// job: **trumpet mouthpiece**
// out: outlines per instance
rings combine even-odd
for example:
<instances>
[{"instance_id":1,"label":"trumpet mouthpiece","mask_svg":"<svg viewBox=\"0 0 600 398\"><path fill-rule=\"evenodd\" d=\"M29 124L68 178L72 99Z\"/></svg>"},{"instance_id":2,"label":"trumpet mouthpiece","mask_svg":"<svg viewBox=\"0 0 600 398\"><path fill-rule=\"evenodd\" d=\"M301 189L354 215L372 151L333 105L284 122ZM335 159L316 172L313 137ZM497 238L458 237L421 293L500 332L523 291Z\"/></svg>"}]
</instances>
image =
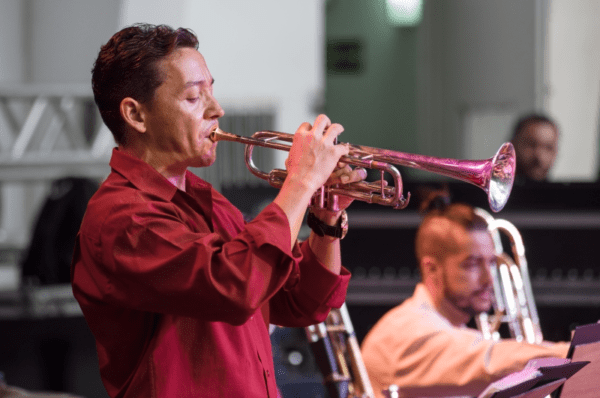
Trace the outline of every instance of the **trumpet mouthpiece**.
<instances>
[{"instance_id":1,"label":"trumpet mouthpiece","mask_svg":"<svg viewBox=\"0 0 600 398\"><path fill-rule=\"evenodd\" d=\"M216 142L218 141L217 136L221 131L218 127L216 127L210 132L209 137L209 139L214 142Z\"/></svg>"}]
</instances>

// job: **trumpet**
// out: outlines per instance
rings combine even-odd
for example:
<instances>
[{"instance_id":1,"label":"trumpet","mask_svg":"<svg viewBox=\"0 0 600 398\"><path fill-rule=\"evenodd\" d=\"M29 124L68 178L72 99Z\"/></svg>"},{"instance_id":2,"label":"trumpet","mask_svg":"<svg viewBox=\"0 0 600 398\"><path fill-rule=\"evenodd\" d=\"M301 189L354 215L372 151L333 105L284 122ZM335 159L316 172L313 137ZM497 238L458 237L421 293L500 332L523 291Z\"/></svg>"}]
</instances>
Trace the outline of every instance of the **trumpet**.
<instances>
[{"instance_id":1,"label":"trumpet","mask_svg":"<svg viewBox=\"0 0 600 398\"><path fill-rule=\"evenodd\" d=\"M364 181L343 185L328 185L321 188L313 199L313 205L337 210L337 195L344 195L360 201L388 206L398 209L403 209L409 204L410 192L404 197L402 178L394 164L431 172L470 183L479 187L487 194L489 206L496 213L504 207L510 195L513 183L516 164L515 152L511 142L502 145L493 157L485 160L460 160L405 153L359 145L349 144L349 154L342 157L340 162L357 167L379 170L381 178L378 182L368 182ZM252 174L266 181L275 188L281 188L287 174L285 170L275 169L267 173L257 168L252 159L253 148L257 146L286 151L290 151L293 134L271 131L258 131L248 138L223 131L217 128L209 135L212 141L229 141L245 144L245 158L246 166ZM385 180L386 173L392 176L394 183L388 186Z\"/></svg>"}]
</instances>

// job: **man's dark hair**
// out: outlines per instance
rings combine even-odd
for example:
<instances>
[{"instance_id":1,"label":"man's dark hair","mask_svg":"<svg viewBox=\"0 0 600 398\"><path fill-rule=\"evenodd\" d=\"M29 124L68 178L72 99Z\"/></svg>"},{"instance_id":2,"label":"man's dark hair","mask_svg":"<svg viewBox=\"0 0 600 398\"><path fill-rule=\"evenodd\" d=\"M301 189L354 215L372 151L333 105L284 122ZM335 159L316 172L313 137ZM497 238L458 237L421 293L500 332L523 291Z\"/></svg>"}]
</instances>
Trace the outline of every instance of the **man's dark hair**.
<instances>
[{"instance_id":1,"label":"man's dark hair","mask_svg":"<svg viewBox=\"0 0 600 398\"><path fill-rule=\"evenodd\" d=\"M549 117L543 114L539 113L532 113L523 116L518 119L515 124L512 132L511 141L514 141L515 138L530 125L538 123L544 123L548 124L552 126L557 133L558 131L558 127L556 123Z\"/></svg>"},{"instance_id":2,"label":"man's dark hair","mask_svg":"<svg viewBox=\"0 0 600 398\"><path fill-rule=\"evenodd\" d=\"M165 25L136 24L125 28L113 35L107 43L102 46L92 70L92 86L95 100L103 120L112 133L117 144L126 144L125 129L125 123L120 114L120 103L125 97L130 97L143 104L151 106L155 91L163 82L165 77L160 73L157 63L177 49L184 47L198 48L198 39L192 31L183 28L175 29Z\"/></svg>"}]
</instances>

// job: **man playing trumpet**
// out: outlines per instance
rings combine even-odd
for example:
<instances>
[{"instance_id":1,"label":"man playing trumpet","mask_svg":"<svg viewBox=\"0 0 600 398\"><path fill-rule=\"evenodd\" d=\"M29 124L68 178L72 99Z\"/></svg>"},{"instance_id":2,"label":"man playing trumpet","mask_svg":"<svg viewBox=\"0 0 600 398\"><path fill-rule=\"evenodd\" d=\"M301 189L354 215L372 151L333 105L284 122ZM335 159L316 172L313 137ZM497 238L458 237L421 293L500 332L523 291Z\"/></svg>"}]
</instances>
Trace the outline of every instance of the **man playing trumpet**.
<instances>
[{"instance_id":1,"label":"man playing trumpet","mask_svg":"<svg viewBox=\"0 0 600 398\"><path fill-rule=\"evenodd\" d=\"M349 152L347 146L335 144L335 139L344 129L321 114L312 125L305 123L297 129L287 163L288 175L276 199L247 225L240 212L210 185L190 172L187 167L208 167L215 161L217 143L209 139L224 112L213 94L213 78L202 55L198 51L198 40L190 30L137 24L119 31L102 47L93 69L92 82L96 103L117 144L111 159L111 172L90 201L78 236L71 269L73 292L96 339L102 381L111 397L275 397L277 392L267 324L299 327L323 321L331 308L343 305L350 274L341 266L339 239L333 236L312 234L307 241L297 244L298 233L313 193L325 183L357 182L366 176L364 170L338 167L338 159ZM313 209L315 222L337 228L342 211L352 200L340 198L340 211Z\"/></svg>"},{"instance_id":2,"label":"man playing trumpet","mask_svg":"<svg viewBox=\"0 0 600 398\"><path fill-rule=\"evenodd\" d=\"M418 229L416 237L416 256L419 263L422 280L416 287L414 295L385 314L369 332L362 343L362 356L377 398L382 396L382 390L393 384L398 386L402 397L428 397L477 396L491 383L509 374L523 369L529 360L542 357L565 357L570 346L566 343L545 343L536 345L509 339L497 341L486 340L479 331L465 326L477 314L490 310L493 296L490 268L496 261L494 245L485 221L476 214L473 207L462 204L448 204L439 196L430 202L434 208L427 213Z\"/></svg>"}]
</instances>

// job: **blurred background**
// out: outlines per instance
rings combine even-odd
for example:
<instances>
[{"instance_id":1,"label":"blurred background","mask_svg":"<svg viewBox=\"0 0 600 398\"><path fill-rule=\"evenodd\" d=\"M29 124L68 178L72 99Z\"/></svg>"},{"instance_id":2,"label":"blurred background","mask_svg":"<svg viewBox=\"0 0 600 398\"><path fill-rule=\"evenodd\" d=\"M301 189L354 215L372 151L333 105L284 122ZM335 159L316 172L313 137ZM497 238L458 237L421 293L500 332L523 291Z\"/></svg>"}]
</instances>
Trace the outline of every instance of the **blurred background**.
<instances>
[{"instance_id":1,"label":"blurred background","mask_svg":"<svg viewBox=\"0 0 600 398\"><path fill-rule=\"evenodd\" d=\"M598 184L600 69L600 2L559 0L218 0L0 0L0 370L9 384L32 390L66 391L89 397L106 397L99 378L93 339L70 292L68 268L75 235L88 198L108 172L108 161L114 142L95 109L90 84L90 71L101 45L122 27L139 22L189 27L199 36L200 48L215 79L214 93L226 112L221 129L245 136L266 128L292 133L302 123L322 113L345 126L342 141L405 152L461 159L484 159L492 156L502 143L509 140L515 120L524 113L544 112L557 122L560 132L558 156L544 185L515 190L505 209L496 216L511 220L522 233L543 331L548 340L566 340L571 327L600 320L600 270L595 245L600 237L600 191ZM416 194L405 211L355 202L349 210L350 232L342 244L344 264L354 273L346 300L359 341L383 313L409 296L419 278L413 253L414 233L419 221ZM222 142L216 164L207 170L193 170L227 195L243 211L252 216L274 197L274 190L245 170L242 145ZM299 337L273 337L277 365L287 369L279 385L320 382ZM405 178L405 191L417 192L422 185L446 183L456 198L488 210L484 193L477 188L412 169L399 168ZM285 153L258 150L257 161L263 168L281 167Z\"/></svg>"}]
</instances>

